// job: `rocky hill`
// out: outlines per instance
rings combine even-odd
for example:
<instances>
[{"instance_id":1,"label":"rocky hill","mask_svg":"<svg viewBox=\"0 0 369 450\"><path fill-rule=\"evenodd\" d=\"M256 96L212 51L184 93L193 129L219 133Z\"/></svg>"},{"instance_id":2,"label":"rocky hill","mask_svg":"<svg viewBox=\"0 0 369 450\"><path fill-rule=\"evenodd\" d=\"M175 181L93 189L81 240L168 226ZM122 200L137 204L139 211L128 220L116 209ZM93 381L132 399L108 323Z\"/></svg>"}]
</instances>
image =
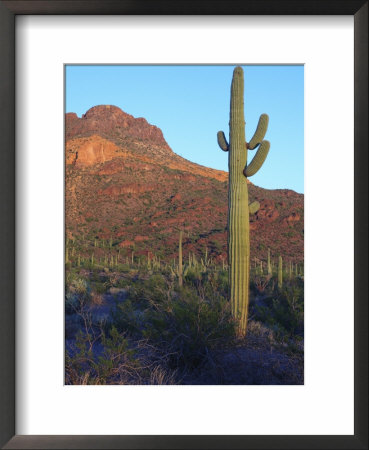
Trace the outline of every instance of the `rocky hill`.
<instances>
[{"instance_id":1,"label":"rocky hill","mask_svg":"<svg viewBox=\"0 0 369 450\"><path fill-rule=\"evenodd\" d=\"M101 105L90 109L79 119L75 113L67 113L65 119L66 143L66 231L69 238L83 241L100 249L99 242L109 240L112 247L121 249L120 254L129 255L134 251L136 255L155 254L165 260L177 256L178 230L184 230L184 257L190 251L201 257L207 249L209 255L220 261L226 259L227 249L227 173L198 165L179 156L168 146L160 129L150 124L143 118L135 118L115 106ZM303 262L304 210L304 196L289 190L266 190L249 183L250 201L257 200L262 204L259 212L251 217L251 257L265 261L269 247L273 256L283 255L288 261Z\"/></svg>"}]
</instances>

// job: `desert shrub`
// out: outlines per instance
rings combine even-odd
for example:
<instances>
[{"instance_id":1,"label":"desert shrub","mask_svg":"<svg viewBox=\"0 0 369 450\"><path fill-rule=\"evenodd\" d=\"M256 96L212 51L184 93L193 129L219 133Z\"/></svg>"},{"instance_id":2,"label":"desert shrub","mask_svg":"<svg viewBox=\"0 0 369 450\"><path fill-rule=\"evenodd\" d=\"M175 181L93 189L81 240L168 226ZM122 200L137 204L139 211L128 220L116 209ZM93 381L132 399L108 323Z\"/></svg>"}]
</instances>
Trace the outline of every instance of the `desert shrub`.
<instances>
[{"instance_id":1,"label":"desert shrub","mask_svg":"<svg viewBox=\"0 0 369 450\"><path fill-rule=\"evenodd\" d=\"M89 278L91 282L98 282L100 281L99 270L98 271L95 267L94 270L91 271L90 276Z\"/></svg>"},{"instance_id":2,"label":"desert shrub","mask_svg":"<svg viewBox=\"0 0 369 450\"><path fill-rule=\"evenodd\" d=\"M104 282L102 282L99 280L92 283L91 286L92 291L98 294L104 294L107 290L107 284Z\"/></svg>"},{"instance_id":3,"label":"desert shrub","mask_svg":"<svg viewBox=\"0 0 369 450\"><path fill-rule=\"evenodd\" d=\"M65 310L66 314L71 314L77 310L83 305L89 304L91 300L91 290L89 282L83 278L76 278L76 277L71 280L69 285L66 290L65 306Z\"/></svg>"},{"instance_id":4,"label":"desert shrub","mask_svg":"<svg viewBox=\"0 0 369 450\"><path fill-rule=\"evenodd\" d=\"M145 310L143 336L156 345L162 348L167 354L171 355L171 360L173 367L184 366L188 368L193 368L206 361L207 356L211 350L230 343L235 335L234 323L230 314L229 303L222 297L208 299L199 297L193 290L185 288L170 300L163 301L158 307Z\"/></svg>"},{"instance_id":5,"label":"desert shrub","mask_svg":"<svg viewBox=\"0 0 369 450\"><path fill-rule=\"evenodd\" d=\"M120 288L128 288L126 287L130 285L130 280L125 278L122 278L122 277L118 279L115 284L115 287Z\"/></svg>"},{"instance_id":6,"label":"desert shrub","mask_svg":"<svg viewBox=\"0 0 369 450\"><path fill-rule=\"evenodd\" d=\"M202 275L201 266L197 266L195 267L189 267L185 275L185 280L189 283L194 284L202 279Z\"/></svg>"},{"instance_id":7,"label":"desert shrub","mask_svg":"<svg viewBox=\"0 0 369 450\"><path fill-rule=\"evenodd\" d=\"M263 298L263 304L253 304L253 314L254 318L270 326L275 331L277 336L282 337L287 336L291 337L297 335L303 336L304 330L304 301L303 290L296 284L289 284L284 287L282 291L270 297Z\"/></svg>"},{"instance_id":8,"label":"desert shrub","mask_svg":"<svg viewBox=\"0 0 369 450\"><path fill-rule=\"evenodd\" d=\"M150 305L160 304L163 300L163 299L168 297L168 295L171 291L170 284L161 274L155 274L150 276L150 278L145 280L141 280L136 283L131 283L129 291L129 297L136 307L144 308Z\"/></svg>"},{"instance_id":9,"label":"desert shrub","mask_svg":"<svg viewBox=\"0 0 369 450\"><path fill-rule=\"evenodd\" d=\"M124 264L120 263L115 267L115 271L116 270L121 273L128 273L130 271L130 267L129 264L123 263Z\"/></svg>"},{"instance_id":10,"label":"desert shrub","mask_svg":"<svg viewBox=\"0 0 369 450\"><path fill-rule=\"evenodd\" d=\"M272 282L272 276L270 275L263 275L255 274L252 278L250 282L250 288L251 292L257 295L257 294L261 294L265 292L265 293L269 291L270 293L270 288L271 286L273 290L274 289L274 285Z\"/></svg>"},{"instance_id":11,"label":"desert shrub","mask_svg":"<svg viewBox=\"0 0 369 450\"><path fill-rule=\"evenodd\" d=\"M121 332L128 332L132 336L136 336L141 337L142 334L141 329L140 317L141 317L140 311L137 307L136 303L134 308L132 300L129 298L124 301L118 304L112 314L112 318L113 322L117 329Z\"/></svg>"},{"instance_id":12,"label":"desert shrub","mask_svg":"<svg viewBox=\"0 0 369 450\"><path fill-rule=\"evenodd\" d=\"M196 284L186 284L180 289L172 278L157 274L130 286L128 293L128 299L118 304L113 315L113 322L120 332L126 332L135 339L145 339L162 355L168 356L168 363L172 369L178 367L194 368L205 361L211 350L231 343L235 336L234 322L231 316L229 303L220 291L215 291L214 287L220 281L212 274L208 274L206 280L196 280Z\"/></svg>"},{"instance_id":13,"label":"desert shrub","mask_svg":"<svg viewBox=\"0 0 369 450\"><path fill-rule=\"evenodd\" d=\"M88 333L79 332L73 347L66 350L66 360L65 365L66 369L66 384L123 384L132 383L137 377L137 373L141 369L141 365L136 355L136 351L129 347L129 343L127 339L123 334L119 333L115 327L111 327L108 338L102 330L99 341L94 340L93 345L91 345L92 336Z\"/></svg>"},{"instance_id":14,"label":"desert shrub","mask_svg":"<svg viewBox=\"0 0 369 450\"><path fill-rule=\"evenodd\" d=\"M223 291L226 297L228 296L229 282L228 275L228 271L224 270L219 270L218 275L219 288Z\"/></svg>"}]
</instances>

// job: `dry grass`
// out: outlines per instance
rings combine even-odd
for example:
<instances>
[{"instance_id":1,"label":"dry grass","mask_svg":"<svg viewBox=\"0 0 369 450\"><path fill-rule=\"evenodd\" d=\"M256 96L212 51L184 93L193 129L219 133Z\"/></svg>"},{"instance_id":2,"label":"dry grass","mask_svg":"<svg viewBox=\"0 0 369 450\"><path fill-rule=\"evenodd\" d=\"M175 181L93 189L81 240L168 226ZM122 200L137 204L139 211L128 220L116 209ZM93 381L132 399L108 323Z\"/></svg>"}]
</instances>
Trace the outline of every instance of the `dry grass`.
<instances>
[{"instance_id":1,"label":"dry grass","mask_svg":"<svg viewBox=\"0 0 369 450\"><path fill-rule=\"evenodd\" d=\"M103 295L100 293L92 292L91 295L91 304L97 306L101 306L103 303Z\"/></svg>"}]
</instances>

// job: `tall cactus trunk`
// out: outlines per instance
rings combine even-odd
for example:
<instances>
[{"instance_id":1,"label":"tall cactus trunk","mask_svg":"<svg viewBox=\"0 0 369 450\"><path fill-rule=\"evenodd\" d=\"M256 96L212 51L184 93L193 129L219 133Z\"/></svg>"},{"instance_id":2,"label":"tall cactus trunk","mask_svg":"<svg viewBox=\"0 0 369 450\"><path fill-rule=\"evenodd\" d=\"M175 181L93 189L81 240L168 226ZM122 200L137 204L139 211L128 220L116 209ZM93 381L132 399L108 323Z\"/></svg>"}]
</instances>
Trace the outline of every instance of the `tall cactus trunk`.
<instances>
[{"instance_id":1,"label":"tall cactus trunk","mask_svg":"<svg viewBox=\"0 0 369 450\"><path fill-rule=\"evenodd\" d=\"M231 311L234 317L238 322L238 331L240 336L244 336L246 332L249 297L250 250L249 231L249 215L257 212L260 206L258 202L248 204L248 190L246 178L255 174L261 167L268 153L270 145L268 141L263 141L267 128L269 117L265 114L261 115L256 131L250 142L246 144L245 133L244 104L244 79L242 67L235 67L231 87L229 145L223 132L218 132L217 136L219 145L222 150L229 152L228 164L229 168L228 209L228 254L229 276ZM253 150L260 145L251 163L247 166L247 157L248 149Z\"/></svg>"},{"instance_id":2,"label":"tall cactus trunk","mask_svg":"<svg viewBox=\"0 0 369 450\"><path fill-rule=\"evenodd\" d=\"M247 160L247 150L245 145L244 88L243 72L241 68L235 68L231 88L230 123L229 161L228 226L229 279L231 308L233 316L239 320L239 334L244 335L246 331L249 294L249 278L250 256L249 229L248 190L246 180L243 173Z\"/></svg>"},{"instance_id":3,"label":"tall cactus trunk","mask_svg":"<svg viewBox=\"0 0 369 450\"><path fill-rule=\"evenodd\" d=\"M178 253L179 257L178 270L179 282L179 286L182 286L183 284L183 271L182 252L182 236L183 234L182 229L179 234L179 242Z\"/></svg>"}]
</instances>

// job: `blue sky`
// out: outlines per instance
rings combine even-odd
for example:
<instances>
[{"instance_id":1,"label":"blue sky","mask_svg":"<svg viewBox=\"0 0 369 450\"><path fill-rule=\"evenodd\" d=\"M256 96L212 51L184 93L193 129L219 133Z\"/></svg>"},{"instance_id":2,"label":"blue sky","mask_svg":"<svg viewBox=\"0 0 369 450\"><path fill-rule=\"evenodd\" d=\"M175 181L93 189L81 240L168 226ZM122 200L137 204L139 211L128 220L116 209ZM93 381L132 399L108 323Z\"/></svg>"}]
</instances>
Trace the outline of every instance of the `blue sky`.
<instances>
[{"instance_id":1,"label":"blue sky","mask_svg":"<svg viewBox=\"0 0 369 450\"><path fill-rule=\"evenodd\" d=\"M187 159L206 166L222 170L228 170L228 155L217 146L216 131L223 130L228 138L229 120L230 88L234 66L226 65L213 65L203 66L181 65L165 66L107 65L67 65L66 70L66 112L75 112L79 117L92 107L101 104L115 105L135 117L145 117L148 122L161 128L165 138L173 151ZM243 66L245 79L245 105L246 139L250 140L255 130L260 114L265 113L269 114L269 126L265 139L270 140L271 146L267 159L258 173L250 179L254 184L267 189L290 188L300 193L304 191L304 66L272 65ZM250 161L255 152L249 151L248 160Z\"/></svg>"}]
</instances>

